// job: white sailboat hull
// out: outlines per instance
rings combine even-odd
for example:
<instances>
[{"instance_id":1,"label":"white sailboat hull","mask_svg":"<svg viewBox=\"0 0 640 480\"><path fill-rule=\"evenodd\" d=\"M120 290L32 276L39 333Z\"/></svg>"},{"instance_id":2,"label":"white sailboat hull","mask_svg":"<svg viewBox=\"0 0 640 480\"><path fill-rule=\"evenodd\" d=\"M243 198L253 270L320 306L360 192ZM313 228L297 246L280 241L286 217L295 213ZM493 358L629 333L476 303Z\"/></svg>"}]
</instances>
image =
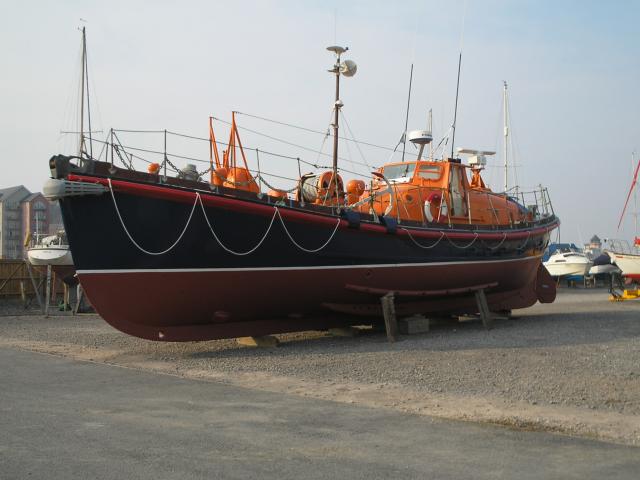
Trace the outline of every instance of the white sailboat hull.
<instances>
[{"instance_id":1,"label":"white sailboat hull","mask_svg":"<svg viewBox=\"0 0 640 480\"><path fill-rule=\"evenodd\" d=\"M640 280L640 255L625 253L620 253L609 251L605 252L611 257L613 263L620 268L623 276L636 280Z\"/></svg>"},{"instance_id":2,"label":"white sailboat hull","mask_svg":"<svg viewBox=\"0 0 640 480\"><path fill-rule=\"evenodd\" d=\"M27 255L30 263L35 266L44 266L48 265L57 266L73 266L73 260L71 252L67 246L58 247L52 246L50 247L35 247L28 250Z\"/></svg>"}]
</instances>

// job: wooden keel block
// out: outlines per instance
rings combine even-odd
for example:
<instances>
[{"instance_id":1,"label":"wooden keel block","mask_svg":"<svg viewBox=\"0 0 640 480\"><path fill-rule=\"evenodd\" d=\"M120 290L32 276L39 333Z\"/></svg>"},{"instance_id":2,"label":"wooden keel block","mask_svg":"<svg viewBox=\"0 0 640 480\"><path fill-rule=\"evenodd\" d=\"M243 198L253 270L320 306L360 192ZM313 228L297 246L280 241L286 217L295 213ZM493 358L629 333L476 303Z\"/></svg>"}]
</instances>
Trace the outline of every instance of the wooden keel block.
<instances>
[{"instance_id":1,"label":"wooden keel block","mask_svg":"<svg viewBox=\"0 0 640 480\"><path fill-rule=\"evenodd\" d=\"M328 331L329 334L335 337L355 337L360 334L360 330L356 328L352 327L338 327L334 328L330 328Z\"/></svg>"},{"instance_id":2,"label":"wooden keel block","mask_svg":"<svg viewBox=\"0 0 640 480\"><path fill-rule=\"evenodd\" d=\"M487 329L491 329L493 325L493 319L490 311L488 305L486 297L484 290L480 289L475 292L475 296L478 308L483 325Z\"/></svg>"},{"instance_id":3,"label":"wooden keel block","mask_svg":"<svg viewBox=\"0 0 640 480\"><path fill-rule=\"evenodd\" d=\"M397 322L395 310L395 301L394 294L391 292L381 297L381 301L385 324L388 342L395 342L397 338Z\"/></svg>"},{"instance_id":4,"label":"wooden keel block","mask_svg":"<svg viewBox=\"0 0 640 480\"><path fill-rule=\"evenodd\" d=\"M276 337L271 335L266 336L252 337L240 337L236 339L237 343L240 345L252 347L260 347L264 348L277 347L279 343L279 341Z\"/></svg>"},{"instance_id":5,"label":"wooden keel block","mask_svg":"<svg viewBox=\"0 0 640 480\"><path fill-rule=\"evenodd\" d=\"M398 323L400 333L408 335L414 334L425 333L429 331L430 323L429 319L421 315L416 315L401 319Z\"/></svg>"}]
</instances>

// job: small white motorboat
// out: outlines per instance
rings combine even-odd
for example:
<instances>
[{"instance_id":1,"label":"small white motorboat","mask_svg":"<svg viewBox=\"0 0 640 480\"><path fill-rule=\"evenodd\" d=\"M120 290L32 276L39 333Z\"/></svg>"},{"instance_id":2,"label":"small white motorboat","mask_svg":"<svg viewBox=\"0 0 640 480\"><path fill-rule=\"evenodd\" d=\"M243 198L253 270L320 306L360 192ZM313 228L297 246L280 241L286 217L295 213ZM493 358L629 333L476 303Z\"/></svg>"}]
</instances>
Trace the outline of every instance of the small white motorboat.
<instances>
[{"instance_id":1,"label":"small white motorboat","mask_svg":"<svg viewBox=\"0 0 640 480\"><path fill-rule=\"evenodd\" d=\"M547 261L543 262L544 265L553 277L582 276L588 275L593 263L585 254L576 249L569 247L565 247L557 250L551 255Z\"/></svg>"}]
</instances>

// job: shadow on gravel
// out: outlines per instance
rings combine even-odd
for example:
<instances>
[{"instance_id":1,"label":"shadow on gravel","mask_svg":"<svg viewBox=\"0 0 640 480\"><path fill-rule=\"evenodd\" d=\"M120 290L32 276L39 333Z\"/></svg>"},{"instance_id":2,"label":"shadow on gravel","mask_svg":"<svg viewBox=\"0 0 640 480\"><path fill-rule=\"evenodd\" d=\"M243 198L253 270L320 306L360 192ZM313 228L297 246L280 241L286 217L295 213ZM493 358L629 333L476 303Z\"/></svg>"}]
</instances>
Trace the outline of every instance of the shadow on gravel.
<instances>
[{"instance_id":1,"label":"shadow on gravel","mask_svg":"<svg viewBox=\"0 0 640 480\"><path fill-rule=\"evenodd\" d=\"M276 357L299 356L302 349L310 354L350 355L355 353L413 351L422 350L439 352L490 349L544 348L577 345L599 344L640 337L640 316L637 309L628 311L600 312L591 313L575 312L519 316L509 319L495 320L492 330L485 330L479 321L449 322L435 326L428 333L410 336L402 335L396 343L388 343L384 332L365 330L355 338L334 337L327 334L315 338L283 339L277 348L249 348L240 346L217 351L193 353L190 358Z\"/></svg>"}]
</instances>

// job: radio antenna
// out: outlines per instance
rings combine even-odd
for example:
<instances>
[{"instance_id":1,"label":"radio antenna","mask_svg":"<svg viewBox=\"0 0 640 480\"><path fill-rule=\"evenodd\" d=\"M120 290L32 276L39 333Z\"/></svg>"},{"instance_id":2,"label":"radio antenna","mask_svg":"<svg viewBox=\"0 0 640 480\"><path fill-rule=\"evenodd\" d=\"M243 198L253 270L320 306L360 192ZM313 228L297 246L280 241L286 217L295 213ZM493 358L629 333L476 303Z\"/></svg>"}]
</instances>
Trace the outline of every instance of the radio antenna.
<instances>
[{"instance_id":1,"label":"radio antenna","mask_svg":"<svg viewBox=\"0 0 640 480\"><path fill-rule=\"evenodd\" d=\"M454 114L454 118L452 126L452 133L451 154L451 158L454 158L454 153L455 137L456 129L457 115L459 92L460 76L462 51L460 51L459 56L456 92Z\"/></svg>"},{"instance_id":2,"label":"radio antenna","mask_svg":"<svg viewBox=\"0 0 640 480\"><path fill-rule=\"evenodd\" d=\"M455 134L456 130L459 89L460 82L461 64L462 52L464 36L464 32L466 15L467 2L465 1L461 33L460 42L460 46L457 77L456 93L454 113L454 118L452 126L451 158L454 158Z\"/></svg>"}]
</instances>

